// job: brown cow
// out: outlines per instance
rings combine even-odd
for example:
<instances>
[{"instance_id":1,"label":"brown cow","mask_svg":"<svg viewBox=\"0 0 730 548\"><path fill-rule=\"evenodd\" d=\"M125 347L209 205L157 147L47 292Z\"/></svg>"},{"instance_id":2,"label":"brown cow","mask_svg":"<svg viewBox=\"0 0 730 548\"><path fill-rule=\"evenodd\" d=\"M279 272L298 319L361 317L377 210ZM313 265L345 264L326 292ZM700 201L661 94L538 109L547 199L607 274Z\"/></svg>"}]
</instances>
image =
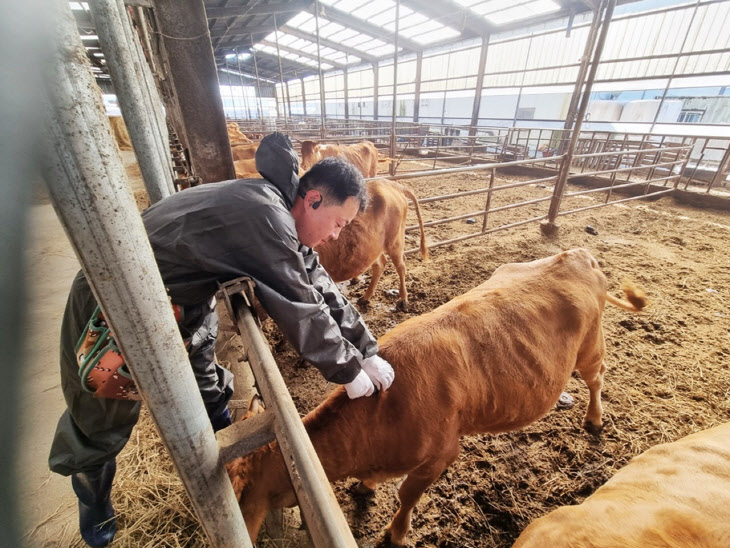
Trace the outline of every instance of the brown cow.
<instances>
[{"instance_id":1,"label":"brown cow","mask_svg":"<svg viewBox=\"0 0 730 548\"><path fill-rule=\"evenodd\" d=\"M234 161L234 165L236 176L236 178L242 179L247 178L262 178L256 167L256 162L254 157L249 159L239 160ZM300 168L299 173L300 178L304 173Z\"/></svg>"},{"instance_id":2,"label":"brown cow","mask_svg":"<svg viewBox=\"0 0 730 548\"><path fill-rule=\"evenodd\" d=\"M229 138L230 144L232 146L243 144L250 143L251 141L246 135L242 133L237 123L233 122L229 122L227 125L227 130Z\"/></svg>"},{"instance_id":3,"label":"brown cow","mask_svg":"<svg viewBox=\"0 0 730 548\"><path fill-rule=\"evenodd\" d=\"M240 179L255 178L263 178L256 169L255 158L250 158L252 159L247 159L234 161L234 165L236 178Z\"/></svg>"},{"instance_id":4,"label":"brown cow","mask_svg":"<svg viewBox=\"0 0 730 548\"><path fill-rule=\"evenodd\" d=\"M399 489L400 507L387 529L392 543L402 544L410 528L412 510L425 490L458 456L461 435L513 431L536 421L552 409L574 369L589 387L590 397L585 418L586 428L597 433L602 427L600 395L604 371L604 340L601 321L605 301L635 312L645 304L644 297L624 289L634 305L607 294L607 282L596 261L585 249L574 249L542 260L499 267L487 282L427 314L407 320L379 339L379 354L394 366L395 380L389 389L374 396L350 400L342 386L334 390L327 399L302 420L330 481L353 477L362 480L362 489L372 489L385 479L407 475ZM250 536L254 541L268 510L297 503L286 468L276 444L271 444L227 465Z\"/></svg>"},{"instance_id":5,"label":"brown cow","mask_svg":"<svg viewBox=\"0 0 730 548\"><path fill-rule=\"evenodd\" d=\"M557 509L530 524L517 540L513 548L564 548L586 546L594 548L630 547L643 548L702 548L730 546L730 422L689 436L675 442L656 446L635 458L581 504Z\"/></svg>"},{"instance_id":6,"label":"brown cow","mask_svg":"<svg viewBox=\"0 0 730 548\"><path fill-rule=\"evenodd\" d=\"M333 156L337 156L345 158L355 165L361 172L364 177L375 177L377 172L378 154L377 149L373 143L369 141L365 141L351 145L343 145L321 144L314 141L305 140L301 142L301 155L302 159L301 166L304 171L308 171L316 163L325 157Z\"/></svg>"},{"instance_id":7,"label":"brown cow","mask_svg":"<svg viewBox=\"0 0 730 548\"><path fill-rule=\"evenodd\" d=\"M236 161L252 159L255 157L256 150L258 149L259 143L249 143L247 144L243 144L232 146L232 154L234 162Z\"/></svg>"},{"instance_id":8,"label":"brown cow","mask_svg":"<svg viewBox=\"0 0 730 548\"><path fill-rule=\"evenodd\" d=\"M398 308L407 309L408 299L405 283L405 231L409 198L414 203L421 232L420 249L421 257L425 260L428 254L420 208L415 194L406 186L397 182L383 179L368 181L369 204L365 211L357 215L352 222L343 228L337 240L327 242L316 248L322 265L336 283L355 278L372 266L372 274L369 286L358 302L362 305L367 305L373 294L385 267L388 256L392 260L400 279Z\"/></svg>"}]
</instances>

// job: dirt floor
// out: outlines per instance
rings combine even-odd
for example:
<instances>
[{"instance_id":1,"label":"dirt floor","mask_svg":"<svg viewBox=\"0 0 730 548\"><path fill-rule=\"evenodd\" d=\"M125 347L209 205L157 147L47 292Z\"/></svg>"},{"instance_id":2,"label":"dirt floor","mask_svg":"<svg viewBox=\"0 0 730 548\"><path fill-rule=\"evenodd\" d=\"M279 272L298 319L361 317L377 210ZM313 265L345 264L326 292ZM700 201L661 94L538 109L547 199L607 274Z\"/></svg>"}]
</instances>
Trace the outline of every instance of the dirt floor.
<instances>
[{"instance_id":1,"label":"dirt floor","mask_svg":"<svg viewBox=\"0 0 730 548\"><path fill-rule=\"evenodd\" d=\"M408 261L409 312L395 311L397 277L391 268L379 284L377 296L364 318L377 337L405 319L431 310L486 280L501 263L529 261L575 247L586 247L598 259L613 294L620 296L621 280L630 279L646 290L652 303L643 314L633 314L608 306L603 321L607 339L606 372L603 394L606 427L598 439L580 428L589 393L581 380L573 377L565 390L575 397L576 407L567 411L556 411L522 431L507 434L464 437L461 456L426 493L414 511L411 546L507 547L530 521L559 506L580 503L632 458L650 447L730 420L730 300L730 262L727 255L730 213L676 206L670 197L653 202L632 201L559 218L560 232L554 239L543 237L536 222L432 250L430 262L422 263L413 255ZM337 495L360 545L377 545L397 506L397 480L382 485L373 499L363 503L348 493L352 480L336 486ZM298 368L292 350L276 355L301 413L311 410L328 390L312 368ZM420 198L485 187L487 174L409 180ZM423 207L426 221L484 208L484 196L458 199L447 205L427 204ZM548 196L553 188L533 185L496 192L491 207ZM546 213L548 202L490 215L489 227L512 223ZM476 223L458 222L426 230L429 243L481 230L481 217ZM580 196L564 202L564 208L577 208L601 202L602 196ZM497 186L518 182L518 178L498 177ZM417 245L417 232L408 234L409 248ZM349 291L355 297L365 288L365 283ZM596 235L586 232L587 225L595 229ZM424 413L438 413L437 409L424 409Z\"/></svg>"},{"instance_id":2,"label":"dirt floor","mask_svg":"<svg viewBox=\"0 0 730 548\"><path fill-rule=\"evenodd\" d=\"M605 386L603 392L605 430L599 439L580 428L589 393L581 379L571 378L566 389L576 400L574 409L552 412L535 424L512 434L465 436L459 459L428 489L414 511L409 546L508 547L530 521L559 506L580 503L636 455L651 447L730 420L730 263L727 252L730 235L730 213L678 206L670 197L651 202L634 201L559 217L560 233L552 239L541 235L536 222L433 249L428 263L411 254L407 261L408 312L396 310L398 279L390 264L364 317L376 337L405 320L431 310L483 282L503 263L528 261L578 246L587 248L597 258L608 279L611 293L619 296L622 279L629 279L646 290L651 304L643 314L634 314L608 306L603 321L607 342ZM207 546L148 416L144 417L121 457L120 471L115 483L114 503L119 513L120 532L112 546ZM335 492L360 546L382 546L383 531L397 509L397 479L382 484L372 499L357 499L347 491L355 479L335 484ZM314 368L300 365L294 351L274 337L275 356L301 415L313 409L332 388ZM487 187L487 173L409 180L420 198ZM443 204L423 204L425 221L484 209L484 194ZM550 183L496 191L490 207L551 196ZM521 208L509 209L489 215L488 227L497 227L546 214L548 200ZM425 229L429 243L481 230L483 217L468 219ZM283 547L309 546L295 510L285 512L287 529ZM224 326L218 346L222 358L232 360L239 343ZM603 195L588 194L565 201L563 210L602 203ZM345 290L353 301L365 290L367 278ZM154 531L162 522L173 533L162 540ZM417 247L418 231L407 234L407 248ZM517 177L498 177L497 186L520 182ZM155 461L155 469L137 465L140 460ZM43 546L67 546L47 540ZM155 473L164 467L171 476ZM424 414L440 412L436 409L423 409ZM408 224L416 224L411 211ZM261 545L270 545L264 534Z\"/></svg>"}]
</instances>

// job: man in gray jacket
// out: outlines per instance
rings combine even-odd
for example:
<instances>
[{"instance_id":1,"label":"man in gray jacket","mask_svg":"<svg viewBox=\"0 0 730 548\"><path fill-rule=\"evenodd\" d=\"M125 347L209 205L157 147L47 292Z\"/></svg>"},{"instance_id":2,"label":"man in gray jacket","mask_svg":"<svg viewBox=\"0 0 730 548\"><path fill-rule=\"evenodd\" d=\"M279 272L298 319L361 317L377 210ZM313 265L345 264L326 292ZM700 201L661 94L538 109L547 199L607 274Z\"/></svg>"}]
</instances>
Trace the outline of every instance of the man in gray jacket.
<instances>
[{"instance_id":1,"label":"man in gray jacket","mask_svg":"<svg viewBox=\"0 0 730 548\"><path fill-rule=\"evenodd\" d=\"M190 361L214 431L231 424L227 406L232 394L232 374L215 363L214 354L217 326L214 296L220 283L246 275L254 279L256 296L288 340L306 360L316 366L328 381L344 385L350 398L373 395L375 388L386 390L395 378L392 366L377 356L377 344L357 310L343 297L322 267L313 248L337 236L367 203L366 189L358 169L340 158L327 158L298 180L298 158L288 137L275 132L263 139L256 154L256 167L264 179L240 180L203 185L165 198L144 212L143 219L162 277L173 303L183 309L180 329L189 351ZM60 360L63 392L68 406L58 424L49 459L51 471L72 476L72 486L79 499L80 528L83 539L91 546L104 546L111 541L117 529L109 495L116 468L115 458L126 443L139 416L139 401L96 398L82 388L74 348L97 304L81 271L73 282L62 326Z\"/></svg>"}]
</instances>

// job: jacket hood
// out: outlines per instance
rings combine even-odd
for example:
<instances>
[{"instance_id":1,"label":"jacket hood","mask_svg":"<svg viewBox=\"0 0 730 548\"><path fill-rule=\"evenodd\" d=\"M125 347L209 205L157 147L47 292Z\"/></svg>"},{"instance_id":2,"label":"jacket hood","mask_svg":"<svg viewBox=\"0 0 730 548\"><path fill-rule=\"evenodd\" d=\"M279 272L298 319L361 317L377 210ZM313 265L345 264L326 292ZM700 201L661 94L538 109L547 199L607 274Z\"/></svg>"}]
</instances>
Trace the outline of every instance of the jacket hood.
<instances>
[{"instance_id":1,"label":"jacket hood","mask_svg":"<svg viewBox=\"0 0 730 548\"><path fill-rule=\"evenodd\" d=\"M263 138L255 154L255 162L257 171L270 182L282 193L290 208L293 206L299 186L299 159L288 136L277 131Z\"/></svg>"}]
</instances>

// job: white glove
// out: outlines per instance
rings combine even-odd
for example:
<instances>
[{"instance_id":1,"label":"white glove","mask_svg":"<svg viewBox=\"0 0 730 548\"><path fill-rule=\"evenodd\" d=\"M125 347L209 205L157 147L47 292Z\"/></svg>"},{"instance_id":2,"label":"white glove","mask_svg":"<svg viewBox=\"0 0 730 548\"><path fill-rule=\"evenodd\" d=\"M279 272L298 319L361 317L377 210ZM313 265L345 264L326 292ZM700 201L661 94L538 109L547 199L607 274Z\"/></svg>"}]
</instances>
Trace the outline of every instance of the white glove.
<instances>
[{"instance_id":1,"label":"white glove","mask_svg":"<svg viewBox=\"0 0 730 548\"><path fill-rule=\"evenodd\" d=\"M377 354L363 360L362 367L374 384L379 390L387 390L392 384L395 375L392 366L385 360L380 358Z\"/></svg>"},{"instance_id":2,"label":"white glove","mask_svg":"<svg viewBox=\"0 0 730 548\"><path fill-rule=\"evenodd\" d=\"M370 378L364 370L361 370L353 381L344 385L349 398L354 399L364 396L369 396L373 394L375 390L373 383Z\"/></svg>"}]
</instances>

